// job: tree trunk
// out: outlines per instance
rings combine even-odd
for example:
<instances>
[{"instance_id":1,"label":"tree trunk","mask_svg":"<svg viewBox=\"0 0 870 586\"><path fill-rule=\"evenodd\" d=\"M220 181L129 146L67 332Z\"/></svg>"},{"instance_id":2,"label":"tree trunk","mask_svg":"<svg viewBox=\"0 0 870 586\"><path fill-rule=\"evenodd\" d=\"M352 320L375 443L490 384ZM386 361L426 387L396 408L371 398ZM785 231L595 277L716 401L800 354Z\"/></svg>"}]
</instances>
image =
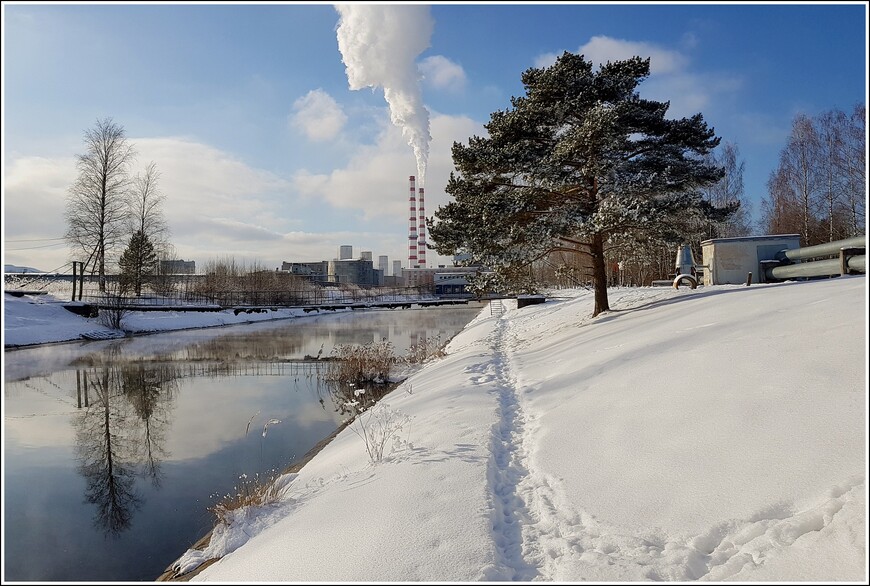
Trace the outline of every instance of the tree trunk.
<instances>
[{"instance_id":1,"label":"tree trunk","mask_svg":"<svg viewBox=\"0 0 870 586\"><path fill-rule=\"evenodd\" d=\"M607 281L604 252L604 241L603 237L600 233L593 236L590 246L593 267L594 303L593 317L605 311L610 311L607 294Z\"/></svg>"}]
</instances>

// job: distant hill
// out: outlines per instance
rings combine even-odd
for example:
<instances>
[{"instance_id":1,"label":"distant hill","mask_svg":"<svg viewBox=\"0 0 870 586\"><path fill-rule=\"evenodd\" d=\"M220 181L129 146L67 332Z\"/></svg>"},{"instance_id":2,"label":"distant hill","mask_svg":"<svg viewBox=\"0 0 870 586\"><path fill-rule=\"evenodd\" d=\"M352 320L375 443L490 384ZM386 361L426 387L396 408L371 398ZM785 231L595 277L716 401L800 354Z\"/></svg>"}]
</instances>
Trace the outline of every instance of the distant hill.
<instances>
[{"instance_id":1,"label":"distant hill","mask_svg":"<svg viewBox=\"0 0 870 586\"><path fill-rule=\"evenodd\" d=\"M24 267L13 265L6 264L4 267L4 273L37 273L46 272L30 267Z\"/></svg>"}]
</instances>

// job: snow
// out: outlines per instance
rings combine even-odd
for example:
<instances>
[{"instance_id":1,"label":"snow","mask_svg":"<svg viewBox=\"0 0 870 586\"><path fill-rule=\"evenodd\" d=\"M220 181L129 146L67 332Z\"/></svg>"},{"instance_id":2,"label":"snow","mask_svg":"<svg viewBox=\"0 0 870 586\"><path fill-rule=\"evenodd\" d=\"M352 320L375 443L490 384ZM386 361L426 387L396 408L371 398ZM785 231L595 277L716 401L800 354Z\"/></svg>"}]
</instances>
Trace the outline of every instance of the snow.
<instances>
[{"instance_id":1,"label":"snow","mask_svg":"<svg viewBox=\"0 0 870 586\"><path fill-rule=\"evenodd\" d=\"M66 309L64 305L76 305L67 299L51 294L16 297L6 294L4 298L4 348L79 340L86 334L93 334L93 338L110 337L119 332L103 324L100 317L88 318L79 316ZM231 310L215 311L132 311L123 316L121 326L124 331L133 335L137 334L250 323L310 315L300 308L283 308L260 313L235 312Z\"/></svg>"},{"instance_id":2,"label":"snow","mask_svg":"<svg viewBox=\"0 0 870 586\"><path fill-rule=\"evenodd\" d=\"M552 291L546 302L517 309L515 301L505 300L506 312L494 316L486 308L446 346L446 355L426 365L331 442L299 471L279 478L277 501L235 511L230 524L217 526L205 551L179 552L178 568L187 573L209 558L221 558L190 580L228 582L471 581L738 581L759 582L840 581L867 583L867 287L865 276L762 285L685 288L614 288L609 291L611 310L592 319L592 291ZM5 297L5 345L50 341L99 327L47 300ZM145 312L128 323L137 328L195 327L194 320L269 319L269 314L179 316L159 324ZM383 459L371 458L364 438L377 439L377 423L386 424Z\"/></svg>"}]
</instances>

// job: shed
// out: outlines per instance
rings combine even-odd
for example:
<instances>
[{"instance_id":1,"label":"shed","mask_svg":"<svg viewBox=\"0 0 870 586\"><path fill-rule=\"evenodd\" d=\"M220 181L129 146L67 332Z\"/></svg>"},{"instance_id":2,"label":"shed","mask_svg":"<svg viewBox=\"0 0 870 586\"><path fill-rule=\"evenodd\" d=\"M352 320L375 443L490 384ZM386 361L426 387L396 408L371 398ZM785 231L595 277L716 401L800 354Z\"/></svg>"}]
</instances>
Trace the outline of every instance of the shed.
<instances>
[{"instance_id":1,"label":"shed","mask_svg":"<svg viewBox=\"0 0 870 586\"><path fill-rule=\"evenodd\" d=\"M776 260L779 252L800 247L800 234L787 234L783 235L768 235L744 237L711 239L701 242L704 272L703 285L740 284L746 283L748 274L753 273L760 282L764 274L760 264L763 261Z\"/></svg>"}]
</instances>

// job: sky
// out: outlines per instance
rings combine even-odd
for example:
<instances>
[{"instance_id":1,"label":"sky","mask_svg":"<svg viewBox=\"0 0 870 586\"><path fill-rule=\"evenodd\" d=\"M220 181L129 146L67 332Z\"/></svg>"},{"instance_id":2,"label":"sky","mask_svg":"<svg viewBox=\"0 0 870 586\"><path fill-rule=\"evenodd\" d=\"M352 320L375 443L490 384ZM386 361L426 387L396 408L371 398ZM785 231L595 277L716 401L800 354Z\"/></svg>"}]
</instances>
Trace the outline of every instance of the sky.
<instances>
[{"instance_id":1,"label":"sky","mask_svg":"<svg viewBox=\"0 0 870 586\"><path fill-rule=\"evenodd\" d=\"M264 506L239 509L214 530L206 550L179 552L178 568L190 572L208 558L222 558L191 581L246 582L588 582L597 583L667 581L867 583L867 283L864 274L831 279L746 286L722 285L699 288L612 288L608 292L613 310L591 318L594 292L581 289L550 292L545 303L517 309L515 300L504 301L506 312L494 316L487 307L447 344L444 355L427 363L327 445L298 472L278 477L276 498ZM6 298L3 328L9 338L26 323L34 340L56 341L58 332L95 325L60 308L57 297ZM198 314L159 322L148 312L131 316L131 328L165 324L208 325L213 316ZM386 441L382 458L370 456L361 432ZM38 362L28 374L59 366Z\"/></svg>"},{"instance_id":2,"label":"sky","mask_svg":"<svg viewBox=\"0 0 870 586\"><path fill-rule=\"evenodd\" d=\"M250 266L277 268L283 263L336 259L340 245L352 245L355 257L364 251L408 264L408 176L423 178L426 217L450 200L444 190L452 168L451 145L481 134L492 113L509 108L511 97L522 95L521 73L528 68L549 66L562 51L577 52L598 63L639 55L651 58L651 76L638 87L642 97L670 101L669 118L701 114L723 142L735 143L745 164L744 187L754 217L797 113L815 116L835 108L848 112L867 98L867 8L865 2L804 4L615 3L346 5L342 10L328 3L190 4L161 3L113 4L3 2L2 7L3 263L53 271L75 259L64 242L66 192L76 178L75 156L83 153L83 133L108 117L121 126L137 152L133 175L155 162L176 257L198 263L230 258ZM427 252L428 265L449 264L452 259Z\"/></svg>"}]
</instances>

